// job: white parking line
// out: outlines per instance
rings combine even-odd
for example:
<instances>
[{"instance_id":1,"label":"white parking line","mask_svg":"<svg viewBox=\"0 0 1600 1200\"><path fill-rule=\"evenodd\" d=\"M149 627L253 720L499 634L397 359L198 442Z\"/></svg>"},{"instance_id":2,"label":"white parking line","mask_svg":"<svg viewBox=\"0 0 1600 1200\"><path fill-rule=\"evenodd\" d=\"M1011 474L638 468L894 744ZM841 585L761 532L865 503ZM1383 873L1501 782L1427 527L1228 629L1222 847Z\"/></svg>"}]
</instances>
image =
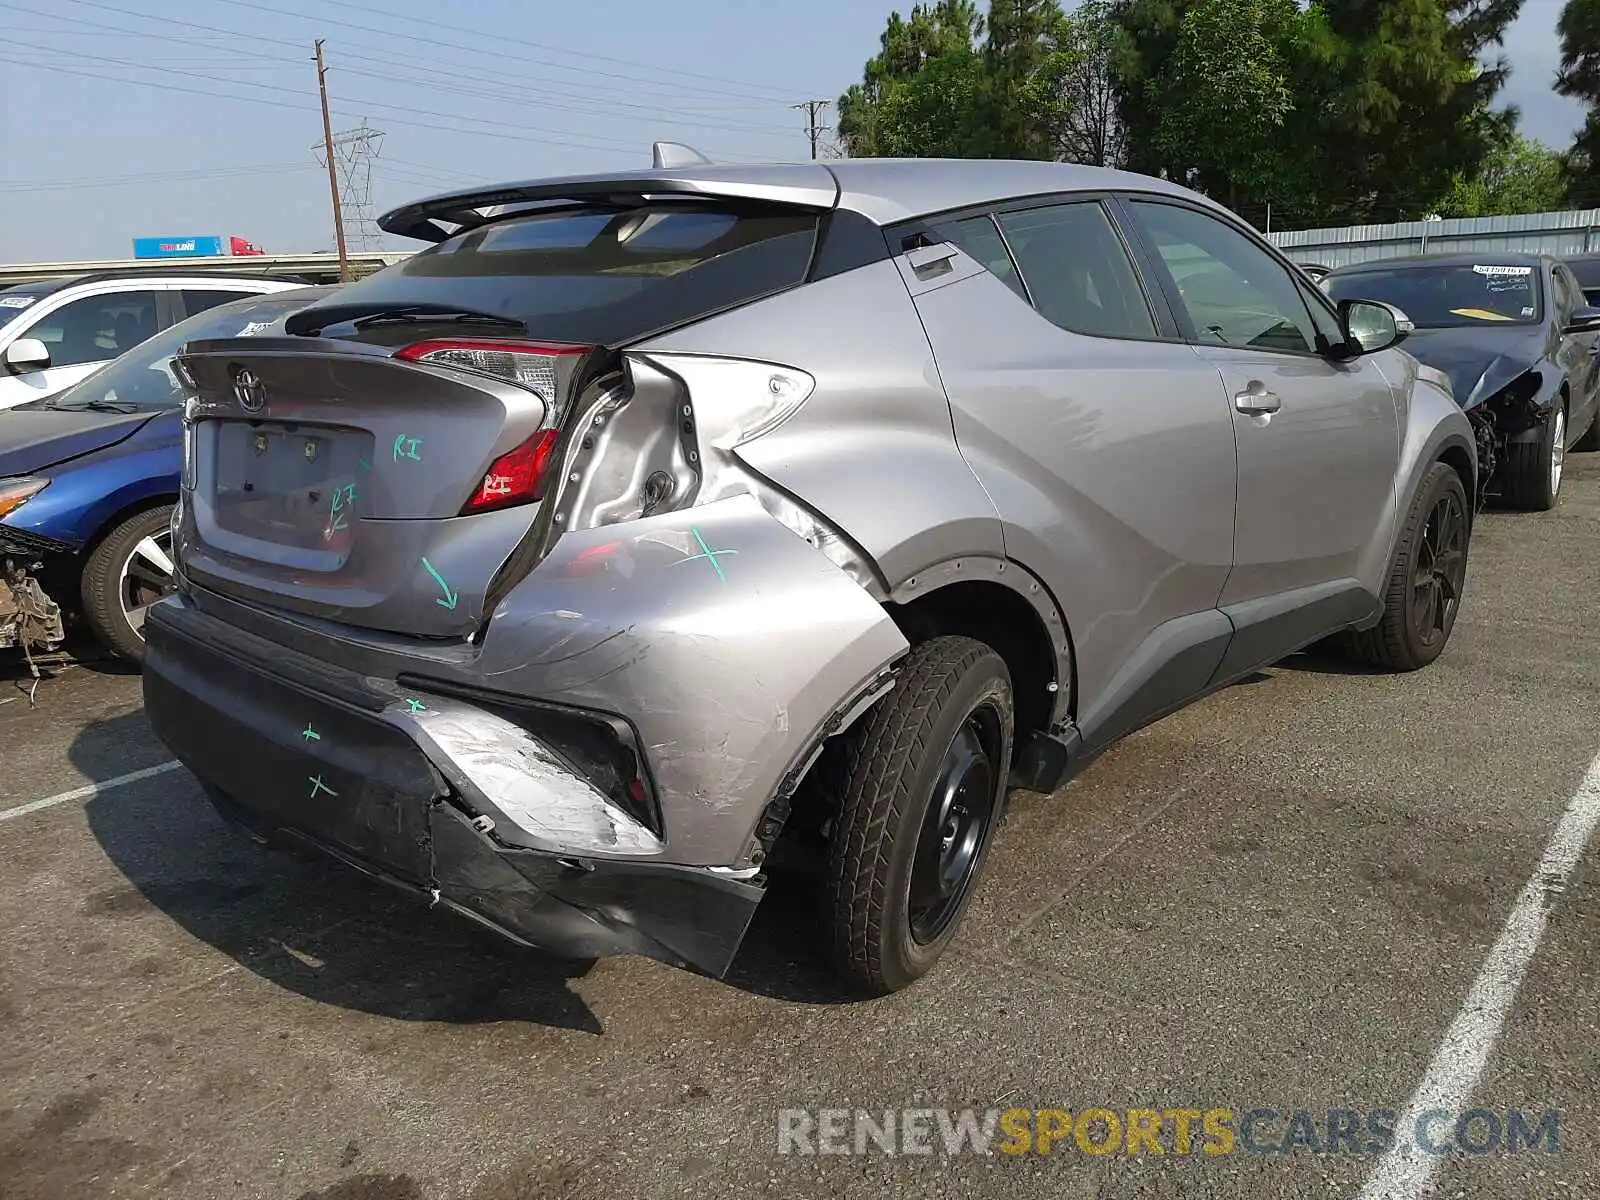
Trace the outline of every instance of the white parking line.
<instances>
[{"instance_id":1,"label":"white parking line","mask_svg":"<svg viewBox=\"0 0 1600 1200\"><path fill-rule=\"evenodd\" d=\"M1397 1126L1396 1149L1379 1161L1360 1194L1360 1200L1412 1200L1425 1194L1443 1156L1423 1153L1410 1140L1422 1115L1437 1109L1457 1116L1466 1106L1505 1021L1528 966L1542 938L1555 897L1562 892L1600 821L1600 756L1595 757L1557 825L1537 869L1520 894L1503 929L1453 1023L1444 1036L1428 1070Z\"/></svg>"},{"instance_id":2,"label":"white parking line","mask_svg":"<svg viewBox=\"0 0 1600 1200\"><path fill-rule=\"evenodd\" d=\"M98 783L93 783L49 797L6 809L0 810L0 821L5 821L75 800L84 799L113 788L136 782L163 774L182 767L176 759L152 767L132 772Z\"/></svg>"}]
</instances>

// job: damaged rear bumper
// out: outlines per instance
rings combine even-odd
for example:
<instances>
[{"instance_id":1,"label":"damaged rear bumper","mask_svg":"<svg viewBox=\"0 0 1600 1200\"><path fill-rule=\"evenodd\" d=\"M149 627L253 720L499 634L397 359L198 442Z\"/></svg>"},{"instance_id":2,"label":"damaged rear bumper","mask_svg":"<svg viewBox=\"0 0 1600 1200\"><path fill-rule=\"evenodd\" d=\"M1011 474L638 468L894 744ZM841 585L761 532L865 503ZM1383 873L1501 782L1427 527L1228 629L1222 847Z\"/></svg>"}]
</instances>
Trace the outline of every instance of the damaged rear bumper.
<instances>
[{"instance_id":1,"label":"damaged rear bumper","mask_svg":"<svg viewBox=\"0 0 1600 1200\"><path fill-rule=\"evenodd\" d=\"M575 958L635 953L719 975L729 967L764 888L759 874L662 862L663 845L647 827L610 805L584 774L561 769L561 755L522 729L507 733L502 749L524 767L527 812L510 819L473 789L472 778L487 769L452 732L501 720L449 697L398 688L258 640L178 601L158 606L148 619L144 685L147 712L158 734L202 781L220 811L268 839L305 842L431 903L447 907L518 942ZM611 846L606 853L578 853L557 849L563 837ZM527 815L538 810L546 814L545 828Z\"/></svg>"}]
</instances>

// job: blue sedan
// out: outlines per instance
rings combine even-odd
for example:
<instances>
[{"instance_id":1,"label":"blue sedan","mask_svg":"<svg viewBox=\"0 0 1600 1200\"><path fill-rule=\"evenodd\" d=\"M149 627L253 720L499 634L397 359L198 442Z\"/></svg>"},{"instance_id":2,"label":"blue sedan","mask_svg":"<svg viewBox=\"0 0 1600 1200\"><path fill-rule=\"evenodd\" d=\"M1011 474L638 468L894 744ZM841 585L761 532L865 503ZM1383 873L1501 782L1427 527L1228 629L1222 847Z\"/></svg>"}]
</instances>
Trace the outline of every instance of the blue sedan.
<instances>
[{"instance_id":1,"label":"blue sedan","mask_svg":"<svg viewBox=\"0 0 1600 1200\"><path fill-rule=\"evenodd\" d=\"M186 342L211 338L281 334L283 319L334 289L306 288L254 297L214 308L162 332L62 394L0 412L0 568L22 568L42 562L37 581L64 608L78 611L99 639L118 655L136 662L144 655L143 620L149 606L173 590L170 518L179 494L183 390L173 372L172 359Z\"/></svg>"}]
</instances>

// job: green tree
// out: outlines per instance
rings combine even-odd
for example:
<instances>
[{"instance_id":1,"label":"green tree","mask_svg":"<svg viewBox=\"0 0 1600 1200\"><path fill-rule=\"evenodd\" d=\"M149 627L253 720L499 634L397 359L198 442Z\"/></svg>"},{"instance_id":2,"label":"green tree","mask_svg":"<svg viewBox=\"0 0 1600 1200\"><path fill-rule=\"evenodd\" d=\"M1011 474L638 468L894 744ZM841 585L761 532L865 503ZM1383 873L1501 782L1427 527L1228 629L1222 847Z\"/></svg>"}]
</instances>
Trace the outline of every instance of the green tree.
<instances>
[{"instance_id":1,"label":"green tree","mask_svg":"<svg viewBox=\"0 0 1600 1200\"><path fill-rule=\"evenodd\" d=\"M1157 84L1163 99L1163 114L1154 131L1154 143L1164 163L1177 168L1177 175L1234 204L1241 190L1260 194L1270 189L1269 179L1282 172L1282 131L1293 104L1284 52L1286 30L1299 15L1292 0L1209 0L1190 9L1183 17L1166 78Z\"/></svg>"},{"instance_id":2,"label":"green tree","mask_svg":"<svg viewBox=\"0 0 1600 1200\"><path fill-rule=\"evenodd\" d=\"M881 39L880 53L865 64L862 82L851 87L839 100L839 132L844 151L851 156L936 156L1054 158L1058 150L1060 125L1071 94L1065 83L1077 54L1071 27L1055 0L993 0L986 18L971 0L940 0L935 5L917 4L907 19L894 12Z\"/></svg>"},{"instance_id":3,"label":"green tree","mask_svg":"<svg viewBox=\"0 0 1600 1200\"><path fill-rule=\"evenodd\" d=\"M1508 74L1504 59L1483 62L1519 9L1522 0L1321 0L1308 6L1209 0L1117 0L1116 15L1124 37L1118 65L1119 109L1127 134L1130 167L1181 178L1187 170L1203 188L1259 219L1261 205L1271 202L1276 224L1356 223L1420 216L1439 207L1460 178L1472 178L1512 130L1516 114L1491 107ZM1246 119L1205 130L1205 108L1186 101L1220 62L1254 97ZM1218 55L1223 34L1238 37L1231 61ZM1276 103L1281 85L1292 101L1286 110Z\"/></svg>"},{"instance_id":4,"label":"green tree","mask_svg":"<svg viewBox=\"0 0 1600 1200\"><path fill-rule=\"evenodd\" d=\"M1436 209L1450 194L1457 179L1477 176L1488 157L1511 136L1516 112L1491 107L1510 71L1504 56L1484 61L1520 8L1522 0L1322 0L1331 39L1328 47L1332 78L1337 85L1319 119L1317 132L1325 152L1328 218L1340 224L1416 218Z\"/></svg>"},{"instance_id":5,"label":"green tree","mask_svg":"<svg viewBox=\"0 0 1600 1200\"><path fill-rule=\"evenodd\" d=\"M1561 94L1580 100L1589 106L1586 121L1567 157L1569 202L1579 207L1600 207L1600 0L1567 0L1558 24L1562 50L1561 66L1556 87Z\"/></svg>"},{"instance_id":6,"label":"green tree","mask_svg":"<svg viewBox=\"0 0 1600 1200\"><path fill-rule=\"evenodd\" d=\"M1492 151L1477 175L1470 178L1458 178L1450 194L1437 211L1444 217L1474 217L1557 211L1565 206L1567 183L1563 158L1559 153L1537 142L1514 134L1503 144Z\"/></svg>"},{"instance_id":7,"label":"green tree","mask_svg":"<svg viewBox=\"0 0 1600 1200\"><path fill-rule=\"evenodd\" d=\"M975 47L983 21L973 0L939 0L934 5L916 4L907 20L894 11L880 40L880 53L865 64L862 82L851 86L838 100L838 131L843 149L849 156L958 155L965 153L973 133L981 70ZM940 88L952 89L941 100Z\"/></svg>"},{"instance_id":8,"label":"green tree","mask_svg":"<svg viewBox=\"0 0 1600 1200\"><path fill-rule=\"evenodd\" d=\"M1068 16L1069 60L1061 85L1063 92L1059 102L1059 121L1056 156L1065 161L1105 167L1121 167L1125 157L1125 132L1118 108L1117 65L1122 46L1121 32L1109 0L1085 0Z\"/></svg>"}]
</instances>

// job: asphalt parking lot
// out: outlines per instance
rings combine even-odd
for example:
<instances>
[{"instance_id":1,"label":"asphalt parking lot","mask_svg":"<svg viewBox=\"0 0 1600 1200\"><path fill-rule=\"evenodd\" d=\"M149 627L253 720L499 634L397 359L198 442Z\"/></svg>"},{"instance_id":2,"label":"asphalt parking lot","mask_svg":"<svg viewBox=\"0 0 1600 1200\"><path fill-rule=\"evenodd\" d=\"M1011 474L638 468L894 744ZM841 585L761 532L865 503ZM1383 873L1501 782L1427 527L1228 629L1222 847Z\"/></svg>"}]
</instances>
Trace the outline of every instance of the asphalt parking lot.
<instances>
[{"instance_id":1,"label":"asphalt parking lot","mask_svg":"<svg viewBox=\"0 0 1600 1200\"><path fill-rule=\"evenodd\" d=\"M788 1108L949 1108L1403 1110L1425 1076L1600 745L1600 454L1571 457L1566 496L1550 515L1486 514L1473 537L1467 599L1451 645L1435 668L1407 678L1358 674L1334 660L1303 655L1139 733L1054 796L1017 795L955 953L918 987L882 1001L847 1003L811 951L804 889L779 881L728 980L709 980L640 959L564 963L514 949L338 869L264 852L224 827L180 768L97 791L85 787L169 762L142 719L137 678L88 661L43 680L0 676L0 1197L313 1197L344 1200L646 1196L1358 1197L1375 1164L1364 1154L1084 1154L1068 1139L1046 1155L779 1155L778 1114ZM1560 1110L1559 1152L1450 1154L1438 1170L1438 1196L1600 1197L1600 872L1592 846L1561 891L1471 1099L1485 1109ZM6 813L80 789L87 795Z\"/></svg>"}]
</instances>

